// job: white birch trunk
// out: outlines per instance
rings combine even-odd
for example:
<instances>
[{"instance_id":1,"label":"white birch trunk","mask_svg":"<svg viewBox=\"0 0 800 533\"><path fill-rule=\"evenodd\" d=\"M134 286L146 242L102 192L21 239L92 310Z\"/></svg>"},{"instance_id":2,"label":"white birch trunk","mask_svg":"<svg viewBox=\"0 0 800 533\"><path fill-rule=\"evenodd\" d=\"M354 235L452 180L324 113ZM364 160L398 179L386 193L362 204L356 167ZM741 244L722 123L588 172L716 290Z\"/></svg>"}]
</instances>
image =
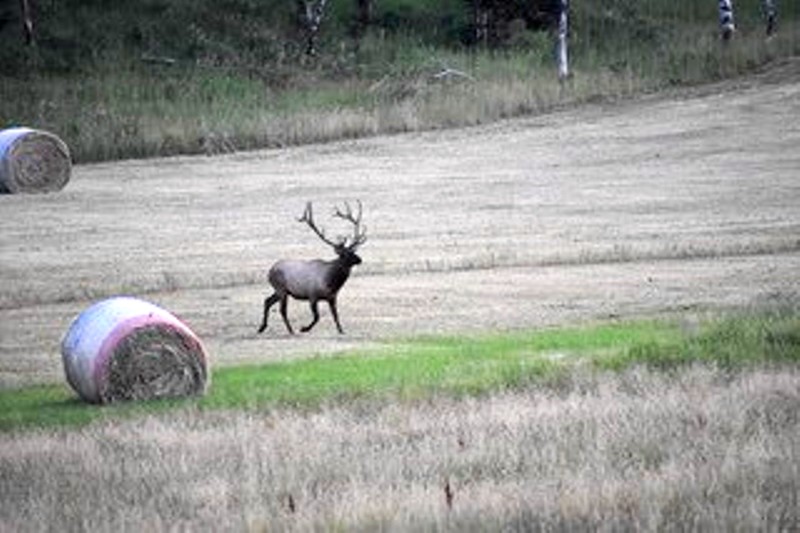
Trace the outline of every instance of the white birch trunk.
<instances>
[{"instance_id":1,"label":"white birch trunk","mask_svg":"<svg viewBox=\"0 0 800 533\"><path fill-rule=\"evenodd\" d=\"M558 32L557 51L557 58L558 76L561 81L566 80L569 76L568 47L568 0L560 0L560 6Z\"/></svg>"},{"instance_id":2,"label":"white birch trunk","mask_svg":"<svg viewBox=\"0 0 800 533\"><path fill-rule=\"evenodd\" d=\"M719 21L721 34L723 39L727 40L731 38L735 30L733 7L733 0L719 0Z\"/></svg>"},{"instance_id":3,"label":"white birch trunk","mask_svg":"<svg viewBox=\"0 0 800 533\"><path fill-rule=\"evenodd\" d=\"M325 14L326 5L328 0L303 0L302 5L304 8L304 12L302 15L302 22L305 28L306 34L306 54L309 56L315 56L317 52L316 49L316 42L323 18Z\"/></svg>"}]
</instances>

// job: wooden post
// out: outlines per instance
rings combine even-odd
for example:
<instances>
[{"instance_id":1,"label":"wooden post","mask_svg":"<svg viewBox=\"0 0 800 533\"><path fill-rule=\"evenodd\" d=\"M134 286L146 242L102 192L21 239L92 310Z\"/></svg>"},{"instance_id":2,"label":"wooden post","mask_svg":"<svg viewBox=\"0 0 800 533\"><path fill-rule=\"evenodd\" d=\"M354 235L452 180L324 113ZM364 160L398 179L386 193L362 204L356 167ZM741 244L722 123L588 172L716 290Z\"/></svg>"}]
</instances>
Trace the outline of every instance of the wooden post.
<instances>
[{"instance_id":1,"label":"wooden post","mask_svg":"<svg viewBox=\"0 0 800 533\"><path fill-rule=\"evenodd\" d=\"M733 0L719 0L719 22L722 39L727 41L732 37L735 30L733 7Z\"/></svg>"},{"instance_id":2,"label":"wooden post","mask_svg":"<svg viewBox=\"0 0 800 533\"><path fill-rule=\"evenodd\" d=\"M568 47L568 0L560 0L558 30L557 53L557 57L558 77L560 81L566 80L569 76Z\"/></svg>"}]
</instances>

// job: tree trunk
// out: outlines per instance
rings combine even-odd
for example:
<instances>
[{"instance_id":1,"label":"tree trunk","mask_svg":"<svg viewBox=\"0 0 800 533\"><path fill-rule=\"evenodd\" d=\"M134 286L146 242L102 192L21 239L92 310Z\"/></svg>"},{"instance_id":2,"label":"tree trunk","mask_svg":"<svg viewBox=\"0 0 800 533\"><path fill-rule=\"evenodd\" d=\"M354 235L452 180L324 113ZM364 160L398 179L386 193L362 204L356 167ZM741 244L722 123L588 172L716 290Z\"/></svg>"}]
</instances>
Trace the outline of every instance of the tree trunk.
<instances>
[{"instance_id":1,"label":"tree trunk","mask_svg":"<svg viewBox=\"0 0 800 533\"><path fill-rule=\"evenodd\" d=\"M305 53L309 56L315 56L317 52L316 45L317 39L325 12L327 0L297 0L298 20L302 30L305 35L306 45Z\"/></svg>"},{"instance_id":2,"label":"tree trunk","mask_svg":"<svg viewBox=\"0 0 800 533\"><path fill-rule=\"evenodd\" d=\"M356 24L356 35L359 40L365 33L372 20L373 0L356 0L357 7Z\"/></svg>"},{"instance_id":3,"label":"tree trunk","mask_svg":"<svg viewBox=\"0 0 800 533\"><path fill-rule=\"evenodd\" d=\"M560 0L558 24L557 57L558 77L560 81L566 80L569 76L568 49L568 13L569 9L568 0Z\"/></svg>"},{"instance_id":4,"label":"tree trunk","mask_svg":"<svg viewBox=\"0 0 800 533\"><path fill-rule=\"evenodd\" d=\"M724 40L728 40L732 37L735 30L733 7L733 0L719 0L719 20L721 35Z\"/></svg>"},{"instance_id":5,"label":"tree trunk","mask_svg":"<svg viewBox=\"0 0 800 533\"><path fill-rule=\"evenodd\" d=\"M32 45L34 42L34 28L31 10L29 0L21 0L21 10L23 26L23 36L26 45Z\"/></svg>"},{"instance_id":6,"label":"tree trunk","mask_svg":"<svg viewBox=\"0 0 800 533\"><path fill-rule=\"evenodd\" d=\"M772 36L776 30L777 20L777 6L775 0L763 0L763 9L766 20L766 36Z\"/></svg>"},{"instance_id":7,"label":"tree trunk","mask_svg":"<svg viewBox=\"0 0 800 533\"><path fill-rule=\"evenodd\" d=\"M479 0L469 0L469 4L471 24L471 34L472 44L479 45L488 45L490 40L491 10L491 6L487 6Z\"/></svg>"}]
</instances>

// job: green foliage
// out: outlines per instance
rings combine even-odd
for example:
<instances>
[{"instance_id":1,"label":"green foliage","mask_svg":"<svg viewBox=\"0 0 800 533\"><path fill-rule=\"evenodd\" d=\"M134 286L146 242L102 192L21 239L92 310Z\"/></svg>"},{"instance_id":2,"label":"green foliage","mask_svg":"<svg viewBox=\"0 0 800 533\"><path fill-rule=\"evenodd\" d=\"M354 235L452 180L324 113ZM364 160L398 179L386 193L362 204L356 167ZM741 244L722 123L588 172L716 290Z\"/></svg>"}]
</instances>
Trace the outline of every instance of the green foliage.
<instances>
[{"instance_id":1,"label":"green foliage","mask_svg":"<svg viewBox=\"0 0 800 533\"><path fill-rule=\"evenodd\" d=\"M318 57L306 57L296 20L295 3L276 0L226 0L219 2L180 0L138 0L117 5L104 0L36 2L36 46L23 46L17 3L0 6L0 126L25 125L52 131L66 141L76 162L190 153L215 153L400 131L474 125L572 103L657 90L673 84L693 84L742 74L778 57L800 53L799 3L781 3L778 35L767 43L757 0L737 2L737 38L723 47L719 39L714 5L689 2L610 0L601 6L584 2L573 3L570 42L573 79L560 86L555 74L552 31L540 30L540 16L508 22L499 47L467 46L463 33L471 31L468 1L396 0L375 2L372 27L356 43L353 36L355 2L333 2L321 30ZM448 78L435 77L447 68L467 75Z\"/></svg>"},{"instance_id":2,"label":"green foliage","mask_svg":"<svg viewBox=\"0 0 800 533\"><path fill-rule=\"evenodd\" d=\"M468 23L467 13L461 0L382 0L376 2L374 20L376 26L391 33L412 35L427 43L439 45L458 45Z\"/></svg>"},{"instance_id":3,"label":"green foliage","mask_svg":"<svg viewBox=\"0 0 800 533\"><path fill-rule=\"evenodd\" d=\"M456 396L477 395L540 384L557 384L578 368L588 364L599 370L621 370L640 364L666 370L697 362L721 366L733 370L751 364L800 364L800 315L793 309L766 313L743 314L687 326L671 321L647 321L616 323L585 327L522 332L472 337L427 337L390 343L379 349L287 362L217 369L214 373L210 393L204 398L179 401L159 401L98 407L81 403L63 386L45 386L0 392L0 429L5 431L32 426L79 425L107 417L128 416L176 407L204 409L269 409L279 407L314 408L327 404L362 398L369 400L419 400L441 395Z\"/></svg>"},{"instance_id":4,"label":"green foliage","mask_svg":"<svg viewBox=\"0 0 800 533\"><path fill-rule=\"evenodd\" d=\"M106 1L65 0L57 2L38 2L35 23L37 46L25 48L17 35L18 13L14 10L9 11L9 23L0 28L0 34L7 45L0 52L4 72L25 76L30 70L59 73L82 72L138 61L143 57L169 58L199 64L245 66L273 62L293 45L293 3L276 0L226 0L219 2L184 0L141 0L121 3Z\"/></svg>"}]
</instances>

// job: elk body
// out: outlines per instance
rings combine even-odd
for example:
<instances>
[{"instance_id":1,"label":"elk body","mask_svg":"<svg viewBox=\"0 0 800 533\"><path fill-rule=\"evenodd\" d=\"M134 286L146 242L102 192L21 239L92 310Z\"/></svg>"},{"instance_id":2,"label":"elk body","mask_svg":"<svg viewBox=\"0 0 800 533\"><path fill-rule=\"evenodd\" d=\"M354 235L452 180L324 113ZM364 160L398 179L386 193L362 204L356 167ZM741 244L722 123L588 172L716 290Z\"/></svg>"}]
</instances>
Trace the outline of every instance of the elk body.
<instances>
[{"instance_id":1,"label":"elk body","mask_svg":"<svg viewBox=\"0 0 800 533\"><path fill-rule=\"evenodd\" d=\"M336 209L335 216L351 223L354 228L352 238L340 238L338 242L329 241L322 229L318 228L314 221L312 203L308 202L303 215L298 221L306 223L322 241L332 247L337 257L331 261L318 260L280 260L270 268L268 279L275 292L265 299L263 319L258 332L263 332L267 327L269 310L274 304L279 303L280 312L286 327L290 333L294 332L287 315L288 298L290 296L298 300L309 301L313 320L306 326L302 327L301 331L306 332L312 329L319 319L318 302L327 301L339 334L343 332L337 312L337 294L348 279L352 267L361 263L361 259L355 252L366 240L366 228L361 226L362 211L360 201L355 214L347 203L344 210Z\"/></svg>"}]
</instances>

